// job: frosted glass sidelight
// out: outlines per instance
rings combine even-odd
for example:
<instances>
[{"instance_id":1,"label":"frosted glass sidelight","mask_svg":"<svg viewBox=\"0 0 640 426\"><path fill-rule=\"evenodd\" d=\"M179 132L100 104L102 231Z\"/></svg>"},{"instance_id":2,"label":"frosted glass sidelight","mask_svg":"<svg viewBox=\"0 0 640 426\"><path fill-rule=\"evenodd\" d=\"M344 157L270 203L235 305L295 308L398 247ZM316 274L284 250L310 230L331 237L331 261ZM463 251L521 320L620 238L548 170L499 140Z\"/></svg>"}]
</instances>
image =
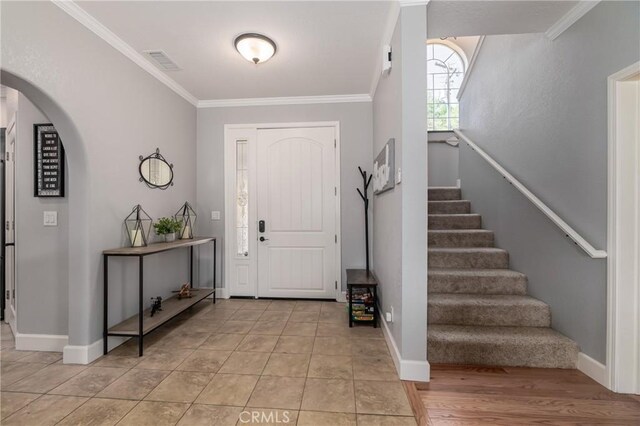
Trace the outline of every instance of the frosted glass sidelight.
<instances>
[{"instance_id":1,"label":"frosted glass sidelight","mask_svg":"<svg viewBox=\"0 0 640 426\"><path fill-rule=\"evenodd\" d=\"M248 148L246 140L240 140L236 142L236 226L237 246L236 255L240 257L245 257L249 255L249 206L248 183Z\"/></svg>"}]
</instances>

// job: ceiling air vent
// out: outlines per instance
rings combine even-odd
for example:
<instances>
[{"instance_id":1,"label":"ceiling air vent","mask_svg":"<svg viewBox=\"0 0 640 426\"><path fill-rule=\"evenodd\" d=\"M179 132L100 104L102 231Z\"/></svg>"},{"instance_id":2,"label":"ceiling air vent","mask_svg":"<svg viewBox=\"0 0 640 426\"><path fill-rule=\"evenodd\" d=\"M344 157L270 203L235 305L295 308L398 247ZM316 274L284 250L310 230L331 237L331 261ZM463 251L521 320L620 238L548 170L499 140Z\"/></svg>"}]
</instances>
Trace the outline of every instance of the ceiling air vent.
<instances>
[{"instance_id":1,"label":"ceiling air vent","mask_svg":"<svg viewBox=\"0 0 640 426\"><path fill-rule=\"evenodd\" d=\"M144 52L160 69L167 71L176 71L181 69L168 57L164 51L160 50L149 50Z\"/></svg>"}]
</instances>

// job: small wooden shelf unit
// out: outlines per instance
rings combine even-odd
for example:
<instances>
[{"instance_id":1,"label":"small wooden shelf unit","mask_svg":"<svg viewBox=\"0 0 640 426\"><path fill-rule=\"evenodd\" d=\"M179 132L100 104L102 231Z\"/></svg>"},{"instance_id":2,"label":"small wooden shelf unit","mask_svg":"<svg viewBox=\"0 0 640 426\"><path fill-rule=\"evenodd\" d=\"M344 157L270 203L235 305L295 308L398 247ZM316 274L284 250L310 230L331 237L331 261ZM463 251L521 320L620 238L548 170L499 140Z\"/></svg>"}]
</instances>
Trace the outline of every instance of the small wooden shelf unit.
<instances>
[{"instance_id":1,"label":"small wooden shelf unit","mask_svg":"<svg viewBox=\"0 0 640 426\"><path fill-rule=\"evenodd\" d=\"M378 283L373 273L364 269L347 269L347 285L349 309L349 327L353 327L353 323L371 323L375 329L377 326L378 315L377 296L377 289ZM354 289L366 289L370 291L372 295L372 299L369 304L373 306L373 318L361 320L354 318L354 311L353 307L354 303Z\"/></svg>"},{"instance_id":2,"label":"small wooden shelf unit","mask_svg":"<svg viewBox=\"0 0 640 426\"><path fill-rule=\"evenodd\" d=\"M180 240L173 242L151 244L145 247L129 247L112 249L103 251L104 269L104 299L103 352L106 356L108 349L108 336L138 337L139 356L143 356L143 340L144 336L181 313L209 296L213 294L213 303L215 303L217 239L212 237L200 237L187 240ZM151 309L144 309L144 257L146 256L181 248L189 248L189 281L193 290L193 297L178 299L177 294L162 301L162 311L157 312L151 318ZM122 257L137 257L139 262L139 313L111 327L108 326L108 291L109 287L108 268L108 261L111 256ZM193 288L193 247L211 242L213 245L213 288Z\"/></svg>"}]
</instances>

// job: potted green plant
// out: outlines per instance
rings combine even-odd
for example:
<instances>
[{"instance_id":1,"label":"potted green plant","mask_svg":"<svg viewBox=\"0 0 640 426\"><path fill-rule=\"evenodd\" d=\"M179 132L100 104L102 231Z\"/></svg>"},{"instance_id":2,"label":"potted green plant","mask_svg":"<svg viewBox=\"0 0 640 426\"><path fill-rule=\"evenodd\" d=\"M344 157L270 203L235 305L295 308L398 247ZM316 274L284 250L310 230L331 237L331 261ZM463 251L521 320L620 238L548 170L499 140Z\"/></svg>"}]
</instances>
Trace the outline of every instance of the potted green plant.
<instances>
[{"instance_id":1,"label":"potted green plant","mask_svg":"<svg viewBox=\"0 0 640 426\"><path fill-rule=\"evenodd\" d=\"M173 218L164 217L159 219L155 224L154 222L154 227L156 234L162 236L165 242L171 242L176 240L176 235L180 230L182 226L181 222Z\"/></svg>"}]
</instances>

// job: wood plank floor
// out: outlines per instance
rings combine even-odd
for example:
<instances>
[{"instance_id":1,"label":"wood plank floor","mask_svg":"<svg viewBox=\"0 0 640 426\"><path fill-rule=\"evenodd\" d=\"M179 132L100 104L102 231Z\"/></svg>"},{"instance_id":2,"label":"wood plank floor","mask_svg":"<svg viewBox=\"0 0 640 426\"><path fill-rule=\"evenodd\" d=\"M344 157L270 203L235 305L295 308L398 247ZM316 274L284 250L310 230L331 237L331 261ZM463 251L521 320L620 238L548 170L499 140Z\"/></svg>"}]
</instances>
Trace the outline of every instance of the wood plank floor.
<instances>
[{"instance_id":1,"label":"wood plank floor","mask_svg":"<svg viewBox=\"0 0 640 426\"><path fill-rule=\"evenodd\" d=\"M640 397L613 393L577 370L572 370L444 365L431 365L431 383L405 382L406 387L418 425L525 425L537 424L554 425L591 425L598 424L621 425L640 425Z\"/></svg>"}]
</instances>

